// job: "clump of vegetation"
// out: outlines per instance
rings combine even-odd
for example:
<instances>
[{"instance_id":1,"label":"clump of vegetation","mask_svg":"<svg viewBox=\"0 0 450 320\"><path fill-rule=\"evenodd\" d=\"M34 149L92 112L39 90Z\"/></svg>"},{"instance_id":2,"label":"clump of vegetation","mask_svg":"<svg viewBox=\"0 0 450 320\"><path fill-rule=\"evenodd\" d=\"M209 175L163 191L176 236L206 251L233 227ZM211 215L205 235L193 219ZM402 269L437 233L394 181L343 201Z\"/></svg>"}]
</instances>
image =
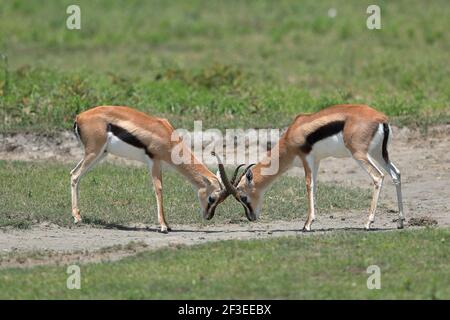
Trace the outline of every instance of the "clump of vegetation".
<instances>
[{"instance_id":1,"label":"clump of vegetation","mask_svg":"<svg viewBox=\"0 0 450 320\"><path fill-rule=\"evenodd\" d=\"M234 127L285 127L297 113L316 111L333 103L362 103L371 105L389 115L395 124L422 127L425 133L429 125L450 123L450 67L448 60L450 17L444 2L432 1L424 11L421 4L404 1L390 2L382 5L382 30L368 30L365 24L367 16L364 5L351 1L284 1L280 3L267 0L253 2L187 1L149 2L141 3L79 0L84 19L80 31L67 30L64 25L65 6L54 1L45 6L24 0L4 2L0 15L0 50L8 59L8 67L4 62L0 70L0 131L69 129L76 113L96 105L128 105L152 114L168 117L176 127L192 128L194 120L204 120L204 126L221 128ZM326 14L330 8L336 8L336 17L330 17Z\"/></svg>"},{"instance_id":2,"label":"clump of vegetation","mask_svg":"<svg viewBox=\"0 0 450 320\"><path fill-rule=\"evenodd\" d=\"M168 69L162 75L158 74L155 79L158 80L162 79L167 80L179 80L189 85L202 86L209 89L224 87L238 87L242 82L242 78L243 76L241 70L231 66L217 64L213 64L211 67L193 72L188 72L187 70L177 69Z\"/></svg>"}]
</instances>

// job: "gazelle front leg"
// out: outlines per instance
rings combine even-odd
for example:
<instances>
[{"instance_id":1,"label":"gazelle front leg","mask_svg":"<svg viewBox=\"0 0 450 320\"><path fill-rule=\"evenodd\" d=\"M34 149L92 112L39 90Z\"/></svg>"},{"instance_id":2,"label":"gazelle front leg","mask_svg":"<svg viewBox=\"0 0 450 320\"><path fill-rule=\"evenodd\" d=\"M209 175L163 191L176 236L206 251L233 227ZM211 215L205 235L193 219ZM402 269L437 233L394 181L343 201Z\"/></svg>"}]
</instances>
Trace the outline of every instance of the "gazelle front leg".
<instances>
[{"instance_id":1,"label":"gazelle front leg","mask_svg":"<svg viewBox=\"0 0 450 320\"><path fill-rule=\"evenodd\" d=\"M306 159L302 160L305 172L305 178L307 191L308 203L308 216L302 231L311 231L311 226L315 219L315 202L314 204L316 189L316 185L317 175L319 164L312 156L308 156Z\"/></svg>"},{"instance_id":2,"label":"gazelle front leg","mask_svg":"<svg viewBox=\"0 0 450 320\"><path fill-rule=\"evenodd\" d=\"M167 233L171 230L168 226L165 220L164 213L163 205L162 184L162 177L161 164L159 160L152 161L149 159L148 164L152 177L152 180L155 193L157 202L157 207L158 219L160 226L160 232Z\"/></svg>"}]
</instances>

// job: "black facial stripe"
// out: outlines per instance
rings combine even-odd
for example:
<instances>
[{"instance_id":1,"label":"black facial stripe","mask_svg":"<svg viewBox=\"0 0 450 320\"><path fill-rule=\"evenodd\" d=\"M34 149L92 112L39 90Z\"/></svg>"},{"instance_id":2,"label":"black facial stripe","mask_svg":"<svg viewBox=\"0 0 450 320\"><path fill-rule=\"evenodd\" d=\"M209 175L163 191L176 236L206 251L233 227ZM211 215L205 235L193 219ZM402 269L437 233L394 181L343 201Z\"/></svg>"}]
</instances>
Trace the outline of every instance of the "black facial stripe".
<instances>
[{"instance_id":1,"label":"black facial stripe","mask_svg":"<svg viewBox=\"0 0 450 320\"><path fill-rule=\"evenodd\" d=\"M247 201L245 202L240 199L236 198L239 202L243 204L245 209L247 212L248 213L252 213L253 211L252 207L251 209L251 204Z\"/></svg>"},{"instance_id":2,"label":"black facial stripe","mask_svg":"<svg viewBox=\"0 0 450 320\"><path fill-rule=\"evenodd\" d=\"M218 204L217 200L216 202L215 202L212 204L208 203L207 206L206 211L209 215L212 211L214 211Z\"/></svg>"},{"instance_id":3,"label":"black facial stripe","mask_svg":"<svg viewBox=\"0 0 450 320\"><path fill-rule=\"evenodd\" d=\"M140 149L143 149L146 154L151 158L153 158L153 153L149 152L145 144L140 141L137 137L123 128L113 124L108 124L108 131L115 135L117 137L124 142L133 146Z\"/></svg>"},{"instance_id":4,"label":"black facial stripe","mask_svg":"<svg viewBox=\"0 0 450 320\"><path fill-rule=\"evenodd\" d=\"M306 140L304 144L300 146L301 151L305 153L309 153L312 149L313 145L317 142L324 139L336 134L342 131L345 123L344 121L333 121L323 126L318 128L312 132L307 135Z\"/></svg>"}]
</instances>

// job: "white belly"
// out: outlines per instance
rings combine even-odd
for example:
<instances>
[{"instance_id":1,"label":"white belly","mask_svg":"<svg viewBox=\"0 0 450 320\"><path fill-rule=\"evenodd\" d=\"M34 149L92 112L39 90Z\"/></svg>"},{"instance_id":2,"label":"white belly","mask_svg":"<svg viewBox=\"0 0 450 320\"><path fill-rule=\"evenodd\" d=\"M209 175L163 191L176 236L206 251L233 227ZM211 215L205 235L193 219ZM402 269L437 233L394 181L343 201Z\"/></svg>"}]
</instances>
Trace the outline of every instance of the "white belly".
<instances>
[{"instance_id":1,"label":"white belly","mask_svg":"<svg viewBox=\"0 0 450 320\"><path fill-rule=\"evenodd\" d=\"M137 148L131 145L126 143L114 135L110 131L108 134L108 140L107 144L106 151L114 155L125 158L139 161L147 163L150 159L146 154L144 150L140 148Z\"/></svg>"},{"instance_id":2,"label":"white belly","mask_svg":"<svg viewBox=\"0 0 450 320\"><path fill-rule=\"evenodd\" d=\"M321 159L329 157L341 158L350 157L351 155L350 151L346 147L343 140L342 132L324 139L317 142L313 145L311 153L317 159Z\"/></svg>"}]
</instances>

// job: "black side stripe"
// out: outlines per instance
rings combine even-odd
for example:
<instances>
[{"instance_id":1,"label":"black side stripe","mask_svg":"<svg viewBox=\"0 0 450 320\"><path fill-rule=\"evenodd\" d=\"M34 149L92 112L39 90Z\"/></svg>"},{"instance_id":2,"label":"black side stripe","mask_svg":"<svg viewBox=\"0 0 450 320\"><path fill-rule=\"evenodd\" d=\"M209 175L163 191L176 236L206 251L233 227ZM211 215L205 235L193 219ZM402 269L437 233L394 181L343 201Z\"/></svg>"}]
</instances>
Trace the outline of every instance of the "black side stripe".
<instances>
[{"instance_id":1,"label":"black side stripe","mask_svg":"<svg viewBox=\"0 0 450 320\"><path fill-rule=\"evenodd\" d=\"M145 144L141 142L138 138L128 131L123 128L116 125L110 123L109 125L108 123L108 132L110 132L120 139L126 143L131 145L137 148L143 149L146 154L151 158L153 158L153 153L149 152Z\"/></svg>"},{"instance_id":2,"label":"black side stripe","mask_svg":"<svg viewBox=\"0 0 450 320\"><path fill-rule=\"evenodd\" d=\"M301 151L305 153L309 153L312 149L313 145L317 142L324 139L336 134L342 131L344 127L345 121L333 121L319 128L312 132L307 135L305 143L300 147Z\"/></svg>"},{"instance_id":3,"label":"black side stripe","mask_svg":"<svg viewBox=\"0 0 450 320\"><path fill-rule=\"evenodd\" d=\"M389 127L387 123L383 123L383 127L384 135L382 147L382 156L386 163L389 163L389 157L387 149L387 145L389 136Z\"/></svg>"}]
</instances>

